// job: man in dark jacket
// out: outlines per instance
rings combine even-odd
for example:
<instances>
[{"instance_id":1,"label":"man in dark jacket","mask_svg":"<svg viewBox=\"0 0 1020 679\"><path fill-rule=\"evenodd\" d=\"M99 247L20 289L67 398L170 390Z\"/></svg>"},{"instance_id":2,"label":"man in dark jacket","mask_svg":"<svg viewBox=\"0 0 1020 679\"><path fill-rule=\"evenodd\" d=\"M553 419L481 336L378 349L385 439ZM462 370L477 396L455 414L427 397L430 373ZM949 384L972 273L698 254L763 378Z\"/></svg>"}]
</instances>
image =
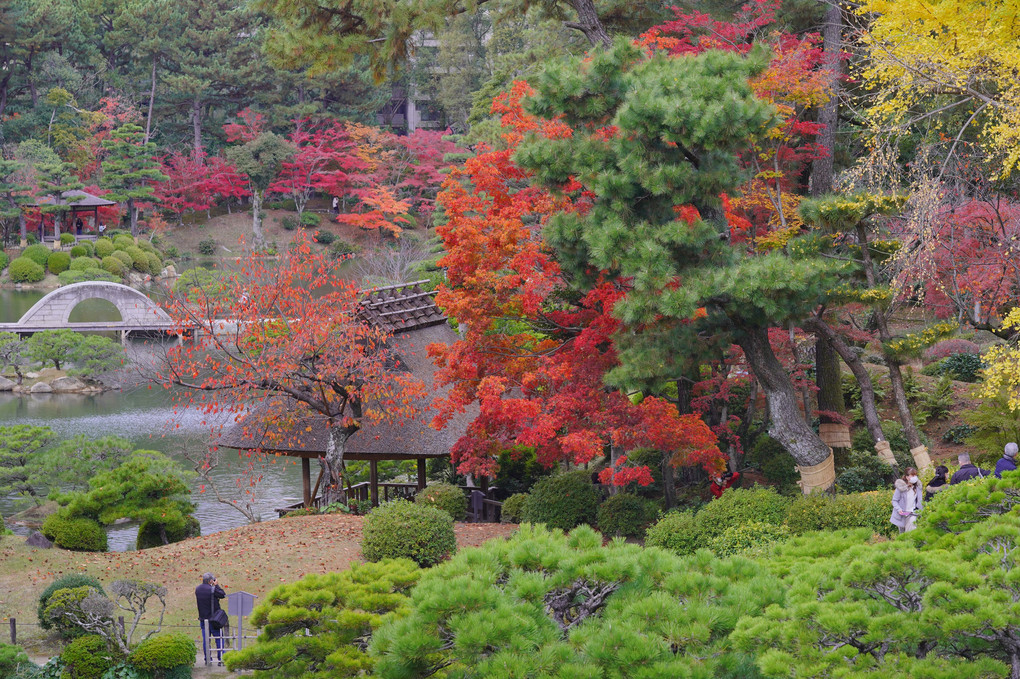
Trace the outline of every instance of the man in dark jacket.
<instances>
[{"instance_id":1,"label":"man in dark jacket","mask_svg":"<svg viewBox=\"0 0 1020 679\"><path fill-rule=\"evenodd\" d=\"M969 453L962 453L957 457L961 468L953 474L950 480L950 486L976 478L984 478L990 476L991 472L978 468L971 462Z\"/></svg>"},{"instance_id":2,"label":"man in dark jacket","mask_svg":"<svg viewBox=\"0 0 1020 679\"><path fill-rule=\"evenodd\" d=\"M1003 455L996 463L995 476L1001 478L1003 471L1016 471L1017 469L1015 458L1020 448L1014 441L1006 444Z\"/></svg>"},{"instance_id":3,"label":"man in dark jacket","mask_svg":"<svg viewBox=\"0 0 1020 679\"><path fill-rule=\"evenodd\" d=\"M211 573L205 573L202 577L202 584L198 585L195 590L197 607L202 631L203 647L203 656L208 663L211 658L208 645L208 640L205 633L206 623L216 611L221 610L219 600L225 598L225 591L218 585L216 577ZM210 621L208 625L209 635L216 638L217 661L222 665L222 628Z\"/></svg>"}]
</instances>

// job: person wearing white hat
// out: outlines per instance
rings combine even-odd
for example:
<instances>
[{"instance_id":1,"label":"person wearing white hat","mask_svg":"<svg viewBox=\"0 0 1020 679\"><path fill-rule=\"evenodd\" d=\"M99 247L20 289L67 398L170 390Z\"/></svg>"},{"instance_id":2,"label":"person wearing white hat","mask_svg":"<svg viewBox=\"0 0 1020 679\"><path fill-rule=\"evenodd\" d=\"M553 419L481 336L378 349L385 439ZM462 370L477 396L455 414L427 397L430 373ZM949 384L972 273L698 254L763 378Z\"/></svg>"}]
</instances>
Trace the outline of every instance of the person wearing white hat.
<instances>
[{"instance_id":1,"label":"person wearing white hat","mask_svg":"<svg viewBox=\"0 0 1020 679\"><path fill-rule=\"evenodd\" d=\"M1020 448L1016 442L1010 442L1005 445L1003 456L997 462L995 469L995 476L1001 478L1003 471L1016 471L1017 467L1015 459Z\"/></svg>"}]
</instances>

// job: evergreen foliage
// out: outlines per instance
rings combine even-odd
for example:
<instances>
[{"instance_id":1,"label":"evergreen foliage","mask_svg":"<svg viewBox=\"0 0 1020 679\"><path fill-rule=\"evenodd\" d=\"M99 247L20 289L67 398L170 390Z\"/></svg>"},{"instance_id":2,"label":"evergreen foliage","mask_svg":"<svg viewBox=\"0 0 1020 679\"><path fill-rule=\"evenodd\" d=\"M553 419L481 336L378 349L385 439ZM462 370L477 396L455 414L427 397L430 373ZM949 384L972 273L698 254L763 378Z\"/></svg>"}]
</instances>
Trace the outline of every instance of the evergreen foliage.
<instances>
[{"instance_id":1,"label":"evergreen foliage","mask_svg":"<svg viewBox=\"0 0 1020 679\"><path fill-rule=\"evenodd\" d=\"M415 503L437 508L449 514L454 521L460 521L465 518L467 511L467 498L464 492L455 485L443 483L436 483L428 486L415 495Z\"/></svg>"},{"instance_id":2,"label":"evergreen foliage","mask_svg":"<svg viewBox=\"0 0 1020 679\"><path fill-rule=\"evenodd\" d=\"M379 561L383 559L409 559L423 567L434 566L456 551L456 539L453 528L453 521L448 513L437 508L398 500L383 505L371 512L366 518L363 524L361 549L364 558L370 561Z\"/></svg>"},{"instance_id":3,"label":"evergreen foliage","mask_svg":"<svg viewBox=\"0 0 1020 679\"><path fill-rule=\"evenodd\" d=\"M518 523L522 522L524 506L528 497L527 493L517 493L503 500L501 510L501 523Z\"/></svg>"},{"instance_id":4,"label":"evergreen foliage","mask_svg":"<svg viewBox=\"0 0 1020 679\"><path fill-rule=\"evenodd\" d=\"M71 262L71 255L64 252L54 252L49 257L47 261L47 267L51 273L58 274L68 269Z\"/></svg>"},{"instance_id":5,"label":"evergreen foliage","mask_svg":"<svg viewBox=\"0 0 1020 679\"><path fill-rule=\"evenodd\" d=\"M45 276L45 269L30 258L22 256L14 259L10 264L8 273L12 281L22 283L28 283L41 281Z\"/></svg>"},{"instance_id":6,"label":"evergreen foliage","mask_svg":"<svg viewBox=\"0 0 1020 679\"><path fill-rule=\"evenodd\" d=\"M895 527L889 521L891 510L891 490L880 490L876 491L845 495L841 494L830 496L823 494L815 494L795 498L788 508L786 524L794 534L802 534L814 531L830 532L848 529L867 528L870 532L885 535L892 533Z\"/></svg>"},{"instance_id":7,"label":"evergreen foliage","mask_svg":"<svg viewBox=\"0 0 1020 679\"><path fill-rule=\"evenodd\" d=\"M659 547L670 551L682 556L693 554L699 549L707 547L707 543L703 540L698 523L692 511L673 511L664 515L655 523L648 528L645 535L645 544L650 547Z\"/></svg>"},{"instance_id":8,"label":"evergreen foliage","mask_svg":"<svg viewBox=\"0 0 1020 679\"><path fill-rule=\"evenodd\" d=\"M639 537L643 534L647 525L654 517L654 503L630 493L622 492L610 497L599 505L597 513L597 524L600 531L607 537Z\"/></svg>"},{"instance_id":9,"label":"evergreen foliage","mask_svg":"<svg viewBox=\"0 0 1020 679\"><path fill-rule=\"evenodd\" d=\"M413 612L409 616L386 623L374 634L369 651L376 660L375 674L383 679L433 676L490 678L512 676L592 677L597 676L750 678L756 675L750 656L732 651L727 638L741 612L754 613L783 600L775 578L746 559L716 560L706 552L686 561L661 550L643 548L617 539L604 546L601 535L584 525L569 534L525 524L511 538L461 552L449 562L425 572L411 595Z\"/></svg>"},{"instance_id":10,"label":"evergreen foliage","mask_svg":"<svg viewBox=\"0 0 1020 679\"><path fill-rule=\"evenodd\" d=\"M26 669L34 667L22 647L0 642L0 676L16 678L24 676L21 672Z\"/></svg>"},{"instance_id":11,"label":"evergreen foliage","mask_svg":"<svg viewBox=\"0 0 1020 679\"><path fill-rule=\"evenodd\" d=\"M106 594L98 579L83 574L73 573L61 576L44 589L39 598L37 614L42 629L52 629L52 622L44 613L54 592L63 589L73 589L81 587L92 587L101 594Z\"/></svg>"},{"instance_id":12,"label":"evergreen foliage","mask_svg":"<svg viewBox=\"0 0 1020 679\"><path fill-rule=\"evenodd\" d=\"M37 504L41 504L47 484L33 468L41 451L51 444L55 436L50 428L30 425L0 426L0 493L7 495L19 495L30 498Z\"/></svg>"},{"instance_id":13,"label":"evergreen foliage","mask_svg":"<svg viewBox=\"0 0 1020 679\"><path fill-rule=\"evenodd\" d=\"M708 546L715 554L721 557L744 553L760 553L774 543L785 541L793 535L791 531L786 525L778 525L755 521L731 526L722 533L709 541Z\"/></svg>"},{"instance_id":14,"label":"evergreen foliage","mask_svg":"<svg viewBox=\"0 0 1020 679\"><path fill-rule=\"evenodd\" d=\"M406 616L409 612L408 593L422 573L412 561L405 559L385 559L375 563L353 564L350 570L319 575L309 575L296 582L275 587L256 608L249 620L262 631L256 643L224 657L230 671L252 670L255 678L298 677L307 679L363 676L371 671L373 664L366 652L366 645L376 630L385 622Z\"/></svg>"},{"instance_id":15,"label":"evergreen foliage","mask_svg":"<svg viewBox=\"0 0 1020 679\"><path fill-rule=\"evenodd\" d=\"M706 538L712 538L720 535L730 527L755 522L765 523L778 526L785 522L791 499L776 493L774 489L757 487L750 489L731 489L699 510L696 516L701 534Z\"/></svg>"},{"instance_id":16,"label":"evergreen foliage","mask_svg":"<svg viewBox=\"0 0 1020 679\"><path fill-rule=\"evenodd\" d=\"M106 551L108 547L108 539L104 528L96 520L86 517L70 517L55 513L45 519L40 531L58 547L74 551Z\"/></svg>"},{"instance_id":17,"label":"evergreen foliage","mask_svg":"<svg viewBox=\"0 0 1020 679\"><path fill-rule=\"evenodd\" d=\"M195 642L189 635L182 632L169 632L154 635L140 642L132 651L128 659L130 665L144 671L151 673L154 679L158 679L170 676L168 671L183 666L191 667L195 660Z\"/></svg>"},{"instance_id":18,"label":"evergreen foliage","mask_svg":"<svg viewBox=\"0 0 1020 679\"><path fill-rule=\"evenodd\" d=\"M591 482L590 475L586 470L574 470L543 478L536 482L525 500L521 518L527 523L544 524L550 528L558 528L565 531L570 530L581 524L595 525L600 496L598 492Z\"/></svg>"},{"instance_id":19,"label":"evergreen foliage","mask_svg":"<svg viewBox=\"0 0 1020 679\"><path fill-rule=\"evenodd\" d=\"M25 257L33 261L40 266L45 267L49 257L53 252L51 249L41 244L34 244L27 247L21 252L21 257Z\"/></svg>"},{"instance_id":20,"label":"evergreen foliage","mask_svg":"<svg viewBox=\"0 0 1020 679\"><path fill-rule=\"evenodd\" d=\"M141 126L129 123L114 130L109 138L103 141L103 146L107 153L102 165L103 169L104 185L110 189L108 199L126 204L132 237L137 235L138 210L137 201L153 202L153 183L170 179L160 171L160 164L155 160L156 146L153 142L143 142L144 135Z\"/></svg>"},{"instance_id":21,"label":"evergreen foliage","mask_svg":"<svg viewBox=\"0 0 1020 679\"><path fill-rule=\"evenodd\" d=\"M75 639L65 646L60 655L64 668L61 677L68 679L101 679L106 672L115 665L118 659L109 651L106 641L99 635L84 635Z\"/></svg>"}]
</instances>

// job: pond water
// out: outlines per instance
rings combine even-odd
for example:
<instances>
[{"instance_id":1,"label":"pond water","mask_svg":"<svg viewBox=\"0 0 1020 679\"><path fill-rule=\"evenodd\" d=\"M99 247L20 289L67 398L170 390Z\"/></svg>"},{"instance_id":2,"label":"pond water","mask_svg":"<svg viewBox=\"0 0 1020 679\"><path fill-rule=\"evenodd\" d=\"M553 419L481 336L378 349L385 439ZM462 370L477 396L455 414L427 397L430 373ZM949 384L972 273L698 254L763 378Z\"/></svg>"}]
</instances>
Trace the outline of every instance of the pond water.
<instances>
[{"instance_id":1,"label":"pond water","mask_svg":"<svg viewBox=\"0 0 1020 679\"><path fill-rule=\"evenodd\" d=\"M203 441L208 440L211 426L198 411L186 411L183 415L174 413L170 395L163 389L151 389L144 385L97 395L57 394L18 395L0 392L0 425L27 424L49 426L61 439L80 434L96 438L113 434L131 440L138 448L158 450L179 458L183 447L195 452L204 451ZM264 520L277 517L274 508L301 499L300 465L294 459L270 458L265 467L256 505ZM197 482L193 498L197 506L196 514L204 534L242 525L247 521L239 512L218 502L211 492L200 492ZM16 322L44 293L38 291L0 290L0 322ZM224 451L222 463L210 476L217 486L231 492L248 462L232 451ZM117 311L102 301L85 301L72 312L71 322L118 320ZM129 525L112 527L109 531L110 550L121 551L133 548L138 526ZM11 498L0 497L0 514L7 516L24 507ZM146 350L140 340L132 346L134 350Z\"/></svg>"}]
</instances>

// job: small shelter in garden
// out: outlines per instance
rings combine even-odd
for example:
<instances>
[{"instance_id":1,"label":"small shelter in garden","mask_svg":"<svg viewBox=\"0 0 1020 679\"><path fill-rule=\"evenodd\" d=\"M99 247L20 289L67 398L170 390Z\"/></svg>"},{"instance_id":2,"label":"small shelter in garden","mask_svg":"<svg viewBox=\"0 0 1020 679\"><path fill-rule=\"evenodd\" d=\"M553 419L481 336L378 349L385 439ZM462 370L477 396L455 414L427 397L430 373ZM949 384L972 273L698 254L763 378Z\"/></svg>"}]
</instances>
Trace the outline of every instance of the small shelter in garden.
<instances>
[{"instance_id":1,"label":"small shelter in garden","mask_svg":"<svg viewBox=\"0 0 1020 679\"><path fill-rule=\"evenodd\" d=\"M427 354L428 345L436 343L451 344L460 339L434 301L433 293L422 288L423 280L411 283L378 288L368 291L362 300L362 314L367 321L393 334L389 342L403 367L424 382L427 395L418 405L416 416L396 421L374 423L366 419L358 430L347 442L343 459L368 461L370 470L369 492L373 506L379 503L378 461L415 460L417 464L417 489L426 486L426 460L449 456L452 447L465 432L476 411L468 411L455 416L443 430L436 431L429 425L435 413L431 400L441 391L434 386L435 366ZM268 413L287 412L286 403L275 402L254 408L242 421L225 431L215 442L216 446L302 458L303 505L308 508L315 503L322 478L322 469L314 486L311 479L311 461L324 457L328 438L325 418L316 414L282 423Z\"/></svg>"},{"instance_id":2,"label":"small shelter in garden","mask_svg":"<svg viewBox=\"0 0 1020 679\"><path fill-rule=\"evenodd\" d=\"M60 240L60 224L64 224L64 231L75 235L77 239L95 239L100 233L99 208L117 206L117 201L108 200L80 190L70 190L62 193L60 199L56 200L53 196L48 196L36 203L27 205L30 207L38 207L60 205L69 206L65 213L66 217L54 222L54 233L50 237L44 234L44 220L40 219L39 230L39 236L40 242ZM83 221L79 230L77 226L79 220Z\"/></svg>"}]
</instances>

